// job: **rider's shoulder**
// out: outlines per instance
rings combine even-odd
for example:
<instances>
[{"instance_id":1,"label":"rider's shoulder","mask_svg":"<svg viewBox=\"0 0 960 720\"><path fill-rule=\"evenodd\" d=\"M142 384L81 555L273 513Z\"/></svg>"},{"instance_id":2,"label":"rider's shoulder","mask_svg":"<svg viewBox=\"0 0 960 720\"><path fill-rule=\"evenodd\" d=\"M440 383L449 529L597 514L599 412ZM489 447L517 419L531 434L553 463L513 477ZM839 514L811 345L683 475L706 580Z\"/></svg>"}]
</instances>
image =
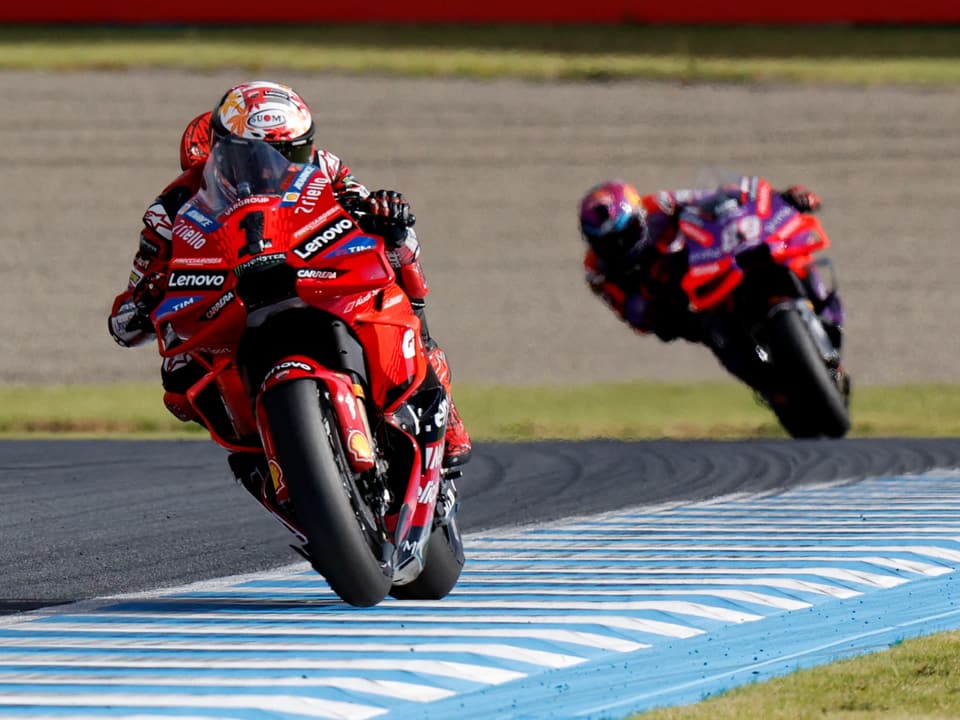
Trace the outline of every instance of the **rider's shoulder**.
<instances>
[{"instance_id":1,"label":"rider's shoulder","mask_svg":"<svg viewBox=\"0 0 960 720\"><path fill-rule=\"evenodd\" d=\"M187 202L199 190L203 174L203 164L191 166L184 171L164 188L151 204L145 214L144 222L148 224L146 218L156 216L161 207L167 216L172 219L177 213L181 206Z\"/></svg>"},{"instance_id":2,"label":"rider's shoulder","mask_svg":"<svg viewBox=\"0 0 960 720\"><path fill-rule=\"evenodd\" d=\"M174 192L178 192L181 188L189 190L191 195L199 189L203 175L204 165L205 164L201 163L187 168L164 188L159 195L163 196Z\"/></svg>"},{"instance_id":3,"label":"rider's shoulder","mask_svg":"<svg viewBox=\"0 0 960 720\"><path fill-rule=\"evenodd\" d=\"M317 148L314 153L313 164L321 168L329 175L336 176L344 165L343 160L338 156L332 152L324 148Z\"/></svg>"}]
</instances>

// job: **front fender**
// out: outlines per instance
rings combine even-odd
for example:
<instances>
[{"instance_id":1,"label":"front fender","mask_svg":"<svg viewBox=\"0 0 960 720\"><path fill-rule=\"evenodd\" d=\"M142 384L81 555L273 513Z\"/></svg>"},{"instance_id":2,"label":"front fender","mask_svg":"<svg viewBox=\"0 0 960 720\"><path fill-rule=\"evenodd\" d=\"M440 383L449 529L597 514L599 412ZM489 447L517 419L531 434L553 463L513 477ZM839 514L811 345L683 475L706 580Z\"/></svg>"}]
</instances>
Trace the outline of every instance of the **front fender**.
<instances>
[{"instance_id":1,"label":"front fender","mask_svg":"<svg viewBox=\"0 0 960 720\"><path fill-rule=\"evenodd\" d=\"M337 430L348 461L355 472L363 472L373 469L376 464L372 441L365 420L365 410L359 400L351 379L346 374L334 371L303 355L290 355L277 359L267 372L257 394L256 405L257 421L268 457L273 458L271 439L262 400L263 396L273 388L283 383L303 379L313 379L328 390L337 419Z\"/></svg>"}]
</instances>

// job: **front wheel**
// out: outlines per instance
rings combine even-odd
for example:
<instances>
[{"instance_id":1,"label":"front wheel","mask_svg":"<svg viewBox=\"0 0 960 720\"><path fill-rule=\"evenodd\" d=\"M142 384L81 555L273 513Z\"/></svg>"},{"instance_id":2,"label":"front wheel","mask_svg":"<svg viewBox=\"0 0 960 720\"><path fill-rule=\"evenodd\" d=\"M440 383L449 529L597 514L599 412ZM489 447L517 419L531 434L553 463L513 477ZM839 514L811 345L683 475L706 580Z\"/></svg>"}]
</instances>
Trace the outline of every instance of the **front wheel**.
<instances>
[{"instance_id":1,"label":"front wheel","mask_svg":"<svg viewBox=\"0 0 960 720\"><path fill-rule=\"evenodd\" d=\"M765 339L777 377L776 390L767 395L767 399L782 425L793 438L827 437L838 438L845 436L851 426L846 397L838 385L838 380L827 366L798 310L790 309L777 312L767 323Z\"/></svg>"},{"instance_id":2,"label":"front wheel","mask_svg":"<svg viewBox=\"0 0 960 720\"><path fill-rule=\"evenodd\" d=\"M394 585L389 593L396 599L427 600L437 600L446 596L455 585L459 578L464 564L464 554L455 518L451 518L447 524L434 527L428 542L422 572L411 582L404 585Z\"/></svg>"},{"instance_id":3,"label":"front wheel","mask_svg":"<svg viewBox=\"0 0 960 720\"><path fill-rule=\"evenodd\" d=\"M344 601L354 606L371 606L380 602L390 589L392 572L382 558L385 540L378 517L365 503L343 453L336 427L336 419L330 403L313 379L299 379L280 384L265 394L263 400L276 455L284 482L288 485L297 521L308 540L307 550L312 564Z\"/></svg>"}]
</instances>

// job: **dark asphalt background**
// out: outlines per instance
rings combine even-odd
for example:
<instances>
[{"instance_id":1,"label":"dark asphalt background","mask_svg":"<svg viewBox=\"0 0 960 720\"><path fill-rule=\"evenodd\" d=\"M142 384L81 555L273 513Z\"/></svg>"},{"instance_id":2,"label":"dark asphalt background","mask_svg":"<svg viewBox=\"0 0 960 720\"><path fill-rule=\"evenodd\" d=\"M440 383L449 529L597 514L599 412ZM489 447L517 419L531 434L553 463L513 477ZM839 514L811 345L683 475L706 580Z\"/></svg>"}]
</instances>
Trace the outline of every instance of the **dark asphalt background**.
<instances>
[{"instance_id":1,"label":"dark asphalt background","mask_svg":"<svg viewBox=\"0 0 960 720\"><path fill-rule=\"evenodd\" d=\"M300 560L289 544L295 539L235 483L227 470L225 450L202 441L0 441L0 614L58 603L156 588L277 567ZM700 500L738 491L761 492L826 481L859 479L870 475L915 473L936 468L960 468L960 439L854 439L837 441L661 441L626 443L612 440L519 444L479 443L459 485L461 492L461 528L466 532L679 500Z\"/></svg>"}]
</instances>

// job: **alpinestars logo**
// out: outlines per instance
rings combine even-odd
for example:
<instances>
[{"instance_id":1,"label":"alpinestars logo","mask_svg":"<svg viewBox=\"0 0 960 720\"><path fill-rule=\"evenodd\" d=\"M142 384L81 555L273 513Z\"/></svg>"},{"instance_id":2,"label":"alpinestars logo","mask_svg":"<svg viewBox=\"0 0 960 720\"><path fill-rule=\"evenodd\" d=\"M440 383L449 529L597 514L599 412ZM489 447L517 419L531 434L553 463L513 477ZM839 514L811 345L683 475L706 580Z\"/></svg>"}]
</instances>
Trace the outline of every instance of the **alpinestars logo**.
<instances>
[{"instance_id":1,"label":"alpinestars logo","mask_svg":"<svg viewBox=\"0 0 960 720\"><path fill-rule=\"evenodd\" d=\"M293 252L302 260L309 260L327 246L345 236L349 231L355 227L353 221L346 217L341 215L325 225L307 241L294 248Z\"/></svg>"}]
</instances>

